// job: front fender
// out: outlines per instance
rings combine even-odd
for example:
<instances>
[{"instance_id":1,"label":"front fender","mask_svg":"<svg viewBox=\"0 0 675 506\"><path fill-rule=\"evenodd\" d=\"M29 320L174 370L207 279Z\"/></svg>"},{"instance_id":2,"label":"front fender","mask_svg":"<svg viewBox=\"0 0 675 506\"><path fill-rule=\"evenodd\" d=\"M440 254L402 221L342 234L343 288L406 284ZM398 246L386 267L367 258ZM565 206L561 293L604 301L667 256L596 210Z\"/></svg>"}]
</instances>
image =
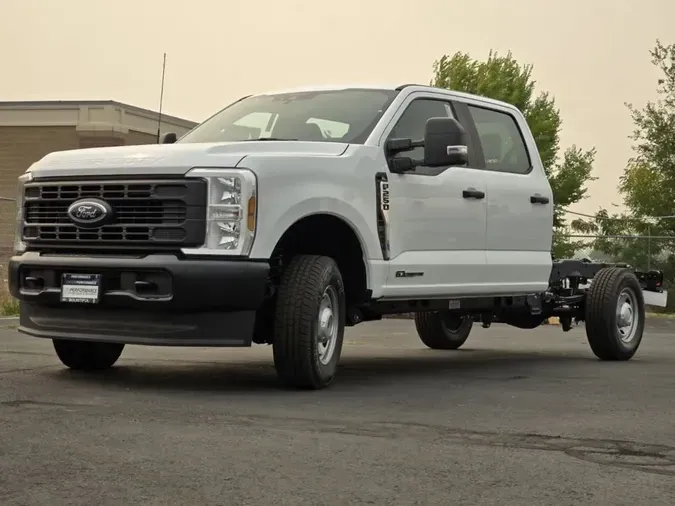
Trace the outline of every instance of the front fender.
<instances>
[{"instance_id":1,"label":"front fender","mask_svg":"<svg viewBox=\"0 0 675 506\"><path fill-rule=\"evenodd\" d=\"M364 217L354 206L340 199L328 197L313 197L300 201L280 214L259 212L259 219L256 236L250 256L252 258L269 259L275 247L283 235L293 224L306 217L318 214L328 214L341 219L347 223L355 233L364 252L365 260L374 259L381 259L381 251L378 244L376 231L367 223Z\"/></svg>"}]
</instances>

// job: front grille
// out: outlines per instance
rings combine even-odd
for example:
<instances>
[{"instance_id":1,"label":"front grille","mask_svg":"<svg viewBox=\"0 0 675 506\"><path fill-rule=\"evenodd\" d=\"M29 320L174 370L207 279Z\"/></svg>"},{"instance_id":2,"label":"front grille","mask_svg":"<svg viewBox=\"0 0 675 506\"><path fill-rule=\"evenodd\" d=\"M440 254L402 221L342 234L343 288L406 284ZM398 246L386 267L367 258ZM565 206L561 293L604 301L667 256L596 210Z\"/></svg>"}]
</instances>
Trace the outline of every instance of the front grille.
<instances>
[{"instance_id":1,"label":"front grille","mask_svg":"<svg viewBox=\"0 0 675 506\"><path fill-rule=\"evenodd\" d=\"M161 249L175 247L193 247L203 244L205 232L205 208L207 188L203 180L186 180L180 180L51 182L37 182L26 185L25 192L23 240L33 249L64 249L110 248ZM113 219L104 225L96 228L83 228L74 223L68 216L68 208L73 202L85 198L101 199L112 207Z\"/></svg>"},{"instance_id":2,"label":"front grille","mask_svg":"<svg viewBox=\"0 0 675 506\"><path fill-rule=\"evenodd\" d=\"M113 204L117 224L124 225L144 224L149 225L174 224L181 224L187 217L187 207L182 201L121 201ZM25 203L25 220L27 224L37 223L72 224L67 215L67 211L70 204L62 201L35 201ZM111 200L107 200L112 204Z\"/></svg>"}]
</instances>

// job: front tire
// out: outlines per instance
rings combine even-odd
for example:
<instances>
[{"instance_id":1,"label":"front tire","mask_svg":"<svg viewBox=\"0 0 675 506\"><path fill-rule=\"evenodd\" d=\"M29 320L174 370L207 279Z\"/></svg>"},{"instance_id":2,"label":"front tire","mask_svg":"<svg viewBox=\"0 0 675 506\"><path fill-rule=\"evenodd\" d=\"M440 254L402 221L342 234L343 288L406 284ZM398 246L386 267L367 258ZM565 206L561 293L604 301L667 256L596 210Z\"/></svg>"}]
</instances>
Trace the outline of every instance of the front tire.
<instances>
[{"instance_id":1,"label":"front tire","mask_svg":"<svg viewBox=\"0 0 675 506\"><path fill-rule=\"evenodd\" d=\"M68 340L54 339L53 344L55 350L58 357L64 365L73 370L94 371L99 371L107 369L113 366L120 357L125 345L117 343L110 343Z\"/></svg>"},{"instance_id":2,"label":"front tire","mask_svg":"<svg viewBox=\"0 0 675 506\"><path fill-rule=\"evenodd\" d=\"M334 260L328 257L312 255L299 255L293 259L285 271L279 288L275 318L273 348L274 362L278 378L286 385L297 388L318 389L327 387L334 379L342 349L346 313L344 285L341 274Z\"/></svg>"},{"instance_id":3,"label":"front tire","mask_svg":"<svg viewBox=\"0 0 675 506\"><path fill-rule=\"evenodd\" d=\"M610 267L600 270L594 278L587 295L585 313L587 339L593 352L599 359L615 361L632 359L640 346L645 324L645 309L643 293L638 280L633 272L625 268Z\"/></svg>"},{"instance_id":4,"label":"front tire","mask_svg":"<svg viewBox=\"0 0 675 506\"><path fill-rule=\"evenodd\" d=\"M437 350L455 350L460 348L467 340L473 325L473 320L469 317L460 316L445 312L435 311L415 313L414 319L418 335L423 343L429 348Z\"/></svg>"}]
</instances>

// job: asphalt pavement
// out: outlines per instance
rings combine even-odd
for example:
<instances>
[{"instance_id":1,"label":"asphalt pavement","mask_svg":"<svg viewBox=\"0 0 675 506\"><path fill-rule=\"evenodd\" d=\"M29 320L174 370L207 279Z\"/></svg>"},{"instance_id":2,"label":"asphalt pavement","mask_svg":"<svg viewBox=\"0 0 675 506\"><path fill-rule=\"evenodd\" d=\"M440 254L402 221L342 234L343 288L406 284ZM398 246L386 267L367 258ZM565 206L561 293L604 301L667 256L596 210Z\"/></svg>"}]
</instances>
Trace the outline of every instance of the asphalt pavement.
<instances>
[{"instance_id":1,"label":"asphalt pavement","mask_svg":"<svg viewBox=\"0 0 675 506\"><path fill-rule=\"evenodd\" d=\"M269 346L249 349L185 349L128 347L115 369L95 376L67 371L56 359L50 342L17 334L10 321L0 321L0 384L0 505L13 505L360 505L674 505L675 497L675 331L669 321L650 326L637 357L626 363L602 363L591 354L582 327L565 334L556 326L526 332L507 327L475 328L464 350L453 352L430 351L421 345L409 320L385 320L349 329L338 379L329 390L310 392L283 390L277 386Z\"/></svg>"}]
</instances>

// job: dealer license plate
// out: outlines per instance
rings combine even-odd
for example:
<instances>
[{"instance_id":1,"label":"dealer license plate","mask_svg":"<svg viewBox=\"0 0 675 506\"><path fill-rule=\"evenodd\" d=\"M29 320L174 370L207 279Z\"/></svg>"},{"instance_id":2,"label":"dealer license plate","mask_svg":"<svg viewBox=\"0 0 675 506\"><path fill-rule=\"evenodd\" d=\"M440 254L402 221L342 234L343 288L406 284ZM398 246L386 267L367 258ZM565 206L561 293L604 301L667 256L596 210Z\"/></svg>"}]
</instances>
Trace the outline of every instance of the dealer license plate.
<instances>
[{"instance_id":1,"label":"dealer license plate","mask_svg":"<svg viewBox=\"0 0 675 506\"><path fill-rule=\"evenodd\" d=\"M71 303L84 303L95 304L99 302L100 298L101 278L101 274L80 274L66 273L62 275L61 296L61 301Z\"/></svg>"}]
</instances>

